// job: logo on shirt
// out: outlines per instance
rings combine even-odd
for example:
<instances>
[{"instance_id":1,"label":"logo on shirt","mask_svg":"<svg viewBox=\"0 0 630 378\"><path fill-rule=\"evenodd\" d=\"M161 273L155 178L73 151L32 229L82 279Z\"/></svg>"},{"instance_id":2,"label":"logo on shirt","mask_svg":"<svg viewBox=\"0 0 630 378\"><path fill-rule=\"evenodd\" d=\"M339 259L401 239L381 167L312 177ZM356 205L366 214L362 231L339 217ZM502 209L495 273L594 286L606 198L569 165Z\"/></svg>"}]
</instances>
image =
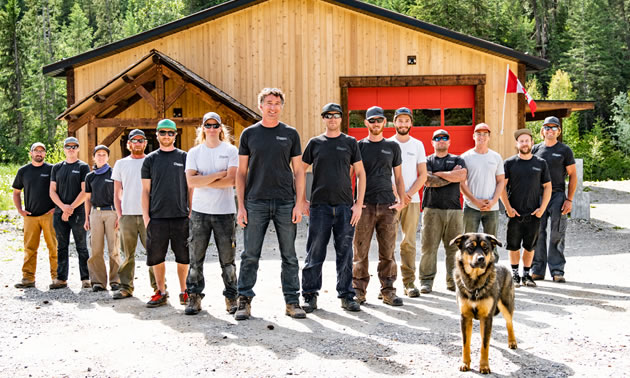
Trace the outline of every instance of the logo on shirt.
<instances>
[{"instance_id":1,"label":"logo on shirt","mask_svg":"<svg viewBox=\"0 0 630 378\"><path fill-rule=\"evenodd\" d=\"M49 177L49 174L40 174L41 177Z\"/></svg>"},{"instance_id":2,"label":"logo on shirt","mask_svg":"<svg viewBox=\"0 0 630 378\"><path fill-rule=\"evenodd\" d=\"M337 146L336 149L336 150L341 151L347 151L347 148L343 147L341 147Z\"/></svg>"},{"instance_id":3,"label":"logo on shirt","mask_svg":"<svg viewBox=\"0 0 630 378\"><path fill-rule=\"evenodd\" d=\"M393 153L390 151L385 150L381 150L381 153L389 155Z\"/></svg>"},{"instance_id":4,"label":"logo on shirt","mask_svg":"<svg viewBox=\"0 0 630 378\"><path fill-rule=\"evenodd\" d=\"M224 159L228 159L230 157L226 155L219 155L218 158Z\"/></svg>"},{"instance_id":5,"label":"logo on shirt","mask_svg":"<svg viewBox=\"0 0 630 378\"><path fill-rule=\"evenodd\" d=\"M77 174L79 174L81 172L77 170L73 170L70 172Z\"/></svg>"},{"instance_id":6,"label":"logo on shirt","mask_svg":"<svg viewBox=\"0 0 630 378\"><path fill-rule=\"evenodd\" d=\"M557 153L552 153L552 156L557 157L562 157L562 155Z\"/></svg>"},{"instance_id":7,"label":"logo on shirt","mask_svg":"<svg viewBox=\"0 0 630 378\"><path fill-rule=\"evenodd\" d=\"M173 164L176 166L181 167L185 166L181 163L174 162Z\"/></svg>"},{"instance_id":8,"label":"logo on shirt","mask_svg":"<svg viewBox=\"0 0 630 378\"><path fill-rule=\"evenodd\" d=\"M407 155L411 156L415 156L415 153L411 152L407 152Z\"/></svg>"},{"instance_id":9,"label":"logo on shirt","mask_svg":"<svg viewBox=\"0 0 630 378\"><path fill-rule=\"evenodd\" d=\"M113 182L113 180L109 179L105 179L105 182Z\"/></svg>"},{"instance_id":10,"label":"logo on shirt","mask_svg":"<svg viewBox=\"0 0 630 378\"><path fill-rule=\"evenodd\" d=\"M455 161L453 160L449 160L445 162L449 163L455 163Z\"/></svg>"},{"instance_id":11,"label":"logo on shirt","mask_svg":"<svg viewBox=\"0 0 630 378\"><path fill-rule=\"evenodd\" d=\"M285 141L289 139L286 137L276 136L276 140L283 141Z\"/></svg>"},{"instance_id":12,"label":"logo on shirt","mask_svg":"<svg viewBox=\"0 0 630 378\"><path fill-rule=\"evenodd\" d=\"M535 171L541 171L541 169L537 167L533 167L531 168Z\"/></svg>"}]
</instances>

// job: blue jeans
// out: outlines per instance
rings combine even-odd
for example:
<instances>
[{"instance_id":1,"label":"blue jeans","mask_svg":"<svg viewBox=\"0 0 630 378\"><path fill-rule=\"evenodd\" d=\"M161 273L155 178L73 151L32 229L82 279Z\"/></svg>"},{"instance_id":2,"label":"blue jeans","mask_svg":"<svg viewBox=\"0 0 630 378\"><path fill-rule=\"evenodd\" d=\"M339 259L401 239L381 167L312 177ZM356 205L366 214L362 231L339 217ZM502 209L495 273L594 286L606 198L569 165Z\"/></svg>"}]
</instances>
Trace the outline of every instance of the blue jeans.
<instances>
[{"instance_id":1,"label":"blue jeans","mask_svg":"<svg viewBox=\"0 0 630 378\"><path fill-rule=\"evenodd\" d=\"M62 211L56 209L53 219L53 223L58 243L58 256L57 279L64 282L68 279L69 263L69 254L68 250L70 239L70 234L72 231L78 255L80 276L81 280L89 280L89 273L87 263L89 255L86 238L86 232L84 228L85 218L85 212L83 206L75 209L68 222L62 221Z\"/></svg>"},{"instance_id":2,"label":"blue jeans","mask_svg":"<svg viewBox=\"0 0 630 378\"><path fill-rule=\"evenodd\" d=\"M352 262L353 254L352 247L354 228L350 223L352 215L351 206L347 205L335 205L317 204L310 206L310 221L308 229L307 250L305 265L302 271L302 294L305 296L318 293L322 286L322 266L325 260L329 240L332 232L334 237L333 241L336 253L337 286L338 298L353 298L355 294L352 284Z\"/></svg>"},{"instance_id":3,"label":"blue jeans","mask_svg":"<svg viewBox=\"0 0 630 378\"><path fill-rule=\"evenodd\" d=\"M273 200L247 200L245 206L247 213L248 223L244 229L244 249L241 255L241 261L238 279L238 294L244 296L251 297L255 296L253 289L257 279L257 272L264 239L269 223L273 220L278 240L282 263L281 268L281 280L284 299L287 304L299 303L299 265L295 250L295 242L297 227L292 221L292 212L296 201L292 200L271 199Z\"/></svg>"},{"instance_id":4,"label":"blue jeans","mask_svg":"<svg viewBox=\"0 0 630 378\"><path fill-rule=\"evenodd\" d=\"M562 215L562 206L566 197L564 192L553 192L546 210L540 220L540 228L538 240L535 248L535 252L532 267L532 274L536 274L544 277L547 266L548 265L551 276L559 275L564 275L564 267L566 262L564 254L565 244L565 236L567 225L567 215ZM549 243L547 248L547 224L550 219Z\"/></svg>"},{"instance_id":5,"label":"blue jeans","mask_svg":"<svg viewBox=\"0 0 630 378\"><path fill-rule=\"evenodd\" d=\"M237 293L236 283L235 248L236 241L235 236L235 219L234 214L221 214L213 215L192 211L190 219L189 245L190 257L190 263L188 275L186 281L187 288L189 293L201 294L205 287L205 281L203 271L204 262L211 235L213 233L218 252L219 260L222 271L222 277L224 285L223 295L228 298L232 299L236 299Z\"/></svg>"},{"instance_id":6,"label":"blue jeans","mask_svg":"<svg viewBox=\"0 0 630 378\"><path fill-rule=\"evenodd\" d=\"M498 210L494 211L480 211L464 205L463 217L464 227L464 233L474 232L478 232L480 223L482 224L484 233L492 235L498 239L497 232L498 232L499 212ZM499 261L499 254L497 249L495 246L494 251L495 263Z\"/></svg>"}]
</instances>

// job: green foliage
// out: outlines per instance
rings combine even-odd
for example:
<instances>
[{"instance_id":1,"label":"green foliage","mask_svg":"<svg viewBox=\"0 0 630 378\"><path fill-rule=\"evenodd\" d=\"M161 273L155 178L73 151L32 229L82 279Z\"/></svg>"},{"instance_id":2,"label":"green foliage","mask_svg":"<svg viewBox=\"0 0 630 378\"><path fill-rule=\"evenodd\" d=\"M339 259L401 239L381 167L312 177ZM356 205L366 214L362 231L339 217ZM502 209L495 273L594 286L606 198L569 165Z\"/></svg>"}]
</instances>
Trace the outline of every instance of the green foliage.
<instances>
[{"instance_id":1,"label":"green foliage","mask_svg":"<svg viewBox=\"0 0 630 378\"><path fill-rule=\"evenodd\" d=\"M584 180L621 180L630 178L630 157L615 147L614 143L610 139L609 135L602 120L597 120L592 130L582 136L574 145L570 145L576 158L582 158L584 161Z\"/></svg>"},{"instance_id":2,"label":"green foliage","mask_svg":"<svg viewBox=\"0 0 630 378\"><path fill-rule=\"evenodd\" d=\"M630 152L630 97L628 92L621 92L613 99L612 108L613 115L612 119L613 123L613 131L616 138L616 143L619 149L628 155Z\"/></svg>"},{"instance_id":3,"label":"green foliage","mask_svg":"<svg viewBox=\"0 0 630 378\"><path fill-rule=\"evenodd\" d=\"M553 75L548 86L548 91L547 100L566 100L571 101L577 99L577 94L573 87L570 76L565 72L561 70L557 70ZM579 140L578 119L578 114L572 114L572 115L562 120L562 130L563 142L573 146Z\"/></svg>"},{"instance_id":4,"label":"green foliage","mask_svg":"<svg viewBox=\"0 0 630 378\"><path fill-rule=\"evenodd\" d=\"M62 28L62 34L65 40L63 45L64 57L71 57L77 55L90 49L92 45L93 35L93 30L89 25L89 21L79 3L75 3L72 8L69 17L68 24Z\"/></svg>"},{"instance_id":5,"label":"green foliage","mask_svg":"<svg viewBox=\"0 0 630 378\"><path fill-rule=\"evenodd\" d=\"M0 165L0 210L9 210L14 208L12 197L13 190L12 187L13 181L18 170L21 165L15 164L10 164L6 165Z\"/></svg>"}]
</instances>

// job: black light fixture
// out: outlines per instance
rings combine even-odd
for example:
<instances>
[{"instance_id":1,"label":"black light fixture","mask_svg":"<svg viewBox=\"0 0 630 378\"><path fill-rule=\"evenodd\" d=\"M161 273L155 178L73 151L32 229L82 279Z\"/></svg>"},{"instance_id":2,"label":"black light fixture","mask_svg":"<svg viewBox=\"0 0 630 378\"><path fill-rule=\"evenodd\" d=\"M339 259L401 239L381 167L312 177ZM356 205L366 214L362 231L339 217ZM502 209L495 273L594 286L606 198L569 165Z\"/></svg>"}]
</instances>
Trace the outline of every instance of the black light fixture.
<instances>
[{"instance_id":1,"label":"black light fixture","mask_svg":"<svg viewBox=\"0 0 630 378\"><path fill-rule=\"evenodd\" d=\"M173 111L173 118L183 118L183 112L182 108L174 108Z\"/></svg>"},{"instance_id":2,"label":"black light fixture","mask_svg":"<svg viewBox=\"0 0 630 378\"><path fill-rule=\"evenodd\" d=\"M407 64L410 65L416 65L416 56L414 55L409 55L411 56L407 56Z\"/></svg>"}]
</instances>

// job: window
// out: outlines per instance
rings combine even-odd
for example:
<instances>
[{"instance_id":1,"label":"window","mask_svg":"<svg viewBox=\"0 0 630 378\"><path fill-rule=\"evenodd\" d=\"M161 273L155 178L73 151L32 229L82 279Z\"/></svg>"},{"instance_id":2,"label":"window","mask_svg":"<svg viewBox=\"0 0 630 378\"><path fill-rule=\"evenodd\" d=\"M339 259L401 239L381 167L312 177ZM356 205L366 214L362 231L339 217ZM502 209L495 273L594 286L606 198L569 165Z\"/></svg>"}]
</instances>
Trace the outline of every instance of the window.
<instances>
[{"instance_id":1,"label":"window","mask_svg":"<svg viewBox=\"0 0 630 378\"><path fill-rule=\"evenodd\" d=\"M473 112L472 108L444 108L444 126L473 126Z\"/></svg>"},{"instance_id":2,"label":"window","mask_svg":"<svg viewBox=\"0 0 630 378\"><path fill-rule=\"evenodd\" d=\"M441 126L441 108L435 109L413 109L413 122L414 126Z\"/></svg>"}]
</instances>

